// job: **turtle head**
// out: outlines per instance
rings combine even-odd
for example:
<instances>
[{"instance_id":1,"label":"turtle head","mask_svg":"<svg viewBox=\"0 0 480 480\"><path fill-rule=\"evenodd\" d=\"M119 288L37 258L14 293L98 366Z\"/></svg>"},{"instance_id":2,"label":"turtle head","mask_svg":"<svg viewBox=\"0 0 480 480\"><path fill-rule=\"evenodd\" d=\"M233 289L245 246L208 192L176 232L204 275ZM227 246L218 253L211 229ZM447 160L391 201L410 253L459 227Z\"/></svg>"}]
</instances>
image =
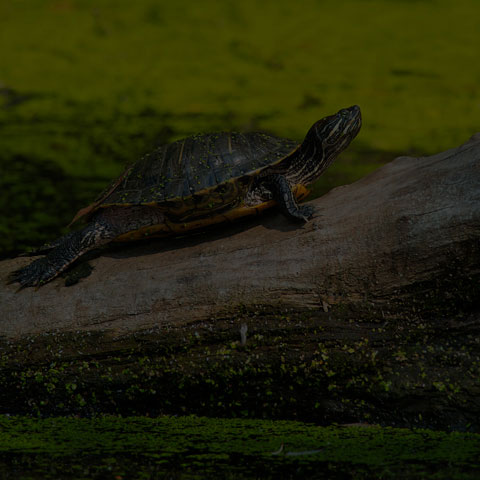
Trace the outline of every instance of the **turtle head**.
<instances>
[{"instance_id":1,"label":"turtle head","mask_svg":"<svg viewBox=\"0 0 480 480\"><path fill-rule=\"evenodd\" d=\"M342 109L335 114L324 118L318 121L311 127L297 152L296 158L291 166L293 176L296 183L309 184L318 178L330 165L334 160L350 143L358 133L361 127L361 115L360 108L356 105Z\"/></svg>"},{"instance_id":2,"label":"turtle head","mask_svg":"<svg viewBox=\"0 0 480 480\"><path fill-rule=\"evenodd\" d=\"M312 127L317 137L322 143L324 151L328 156L332 155L335 157L346 148L359 132L361 125L361 115L360 108L356 105L348 108L342 109L335 114L324 118L315 123Z\"/></svg>"}]
</instances>

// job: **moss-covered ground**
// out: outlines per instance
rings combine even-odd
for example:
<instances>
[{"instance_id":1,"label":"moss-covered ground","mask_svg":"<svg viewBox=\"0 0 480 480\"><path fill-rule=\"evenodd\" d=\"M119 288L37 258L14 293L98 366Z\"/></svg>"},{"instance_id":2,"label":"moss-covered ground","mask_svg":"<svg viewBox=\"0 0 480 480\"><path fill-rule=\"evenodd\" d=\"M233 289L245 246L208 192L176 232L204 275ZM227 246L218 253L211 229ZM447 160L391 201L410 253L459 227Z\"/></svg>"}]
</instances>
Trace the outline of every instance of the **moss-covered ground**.
<instances>
[{"instance_id":1,"label":"moss-covered ground","mask_svg":"<svg viewBox=\"0 0 480 480\"><path fill-rule=\"evenodd\" d=\"M78 208L88 204L113 176L155 145L194 133L217 130L263 130L300 140L314 120L355 103L363 108L364 126L357 140L313 190L316 196L336 184L353 181L399 154L432 153L458 145L480 128L480 63L478 59L480 4L475 0L425 0L421 1L343 0L336 2L306 0L300 4L286 1L168 1L19 0L0 3L0 189L0 255L12 254L59 236Z\"/></svg>"},{"instance_id":2,"label":"moss-covered ground","mask_svg":"<svg viewBox=\"0 0 480 480\"><path fill-rule=\"evenodd\" d=\"M55 418L41 420L22 417L0 417L0 478L31 479L64 479L97 478L108 479L167 478L273 478L300 478L411 479L476 479L480 471L480 435L386 428L374 426L343 426L319 427L298 422L257 420L216 419L188 416L184 417L138 418L105 417L93 419Z\"/></svg>"},{"instance_id":3,"label":"moss-covered ground","mask_svg":"<svg viewBox=\"0 0 480 480\"><path fill-rule=\"evenodd\" d=\"M0 414L51 416L56 415L96 416L105 413L125 416L195 415L218 417L292 419L321 424L362 422L401 427L426 428L480 432L478 403L480 370L477 317L465 315L454 320L437 317L427 320L416 318L382 321L360 321L356 315L309 312L302 314L286 311L282 314L246 311L234 313L228 318L148 330L114 338L111 332L52 333L25 338L21 341L0 343ZM246 343L242 346L240 331L243 325L248 325Z\"/></svg>"}]
</instances>

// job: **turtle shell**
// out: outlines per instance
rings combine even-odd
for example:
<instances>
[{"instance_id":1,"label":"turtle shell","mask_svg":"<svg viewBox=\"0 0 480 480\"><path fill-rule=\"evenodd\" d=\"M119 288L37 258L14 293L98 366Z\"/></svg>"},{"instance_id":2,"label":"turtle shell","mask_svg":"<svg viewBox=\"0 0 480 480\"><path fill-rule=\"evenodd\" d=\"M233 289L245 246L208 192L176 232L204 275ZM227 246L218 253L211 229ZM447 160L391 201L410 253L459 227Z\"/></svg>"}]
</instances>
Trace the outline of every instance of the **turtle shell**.
<instances>
[{"instance_id":1,"label":"turtle shell","mask_svg":"<svg viewBox=\"0 0 480 480\"><path fill-rule=\"evenodd\" d=\"M117 205L125 206L138 205L154 205L163 209L170 218L183 222L193 217L198 218L209 213L232 209L241 204L246 193L254 178L264 169L279 162L294 151L299 146L295 141L276 137L261 133L223 133L197 135L160 147L150 154L146 155L131 167L108 188L103 192L94 204L80 212L77 218L97 209Z\"/></svg>"}]
</instances>

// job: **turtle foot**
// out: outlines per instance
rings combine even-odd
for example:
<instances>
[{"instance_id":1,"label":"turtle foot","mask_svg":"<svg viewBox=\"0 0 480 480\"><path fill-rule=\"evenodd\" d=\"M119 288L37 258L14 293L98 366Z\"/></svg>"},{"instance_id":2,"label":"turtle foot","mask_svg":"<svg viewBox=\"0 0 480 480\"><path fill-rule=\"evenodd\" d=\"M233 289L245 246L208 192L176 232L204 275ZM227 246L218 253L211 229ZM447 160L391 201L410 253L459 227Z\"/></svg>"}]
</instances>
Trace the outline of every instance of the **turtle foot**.
<instances>
[{"instance_id":1,"label":"turtle foot","mask_svg":"<svg viewBox=\"0 0 480 480\"><path fill-rule=\"evenodd\" d=\"M296 221L301 222L307 222L313 215L315 211L314 207L307 205L303 205L298 207L298 209L294 212L290 212L290 216Z\"/></svg>"},{"instance_id":2,"label":"turtle foot","mask_svg":"<svg viewBox=\"0 0 480 480\"><path fill-rule=\"evenodd\" d=\"M315 211L315 208L311 206L307 205L303 205L299 207L299 210L302 216L304 217L305 221L308 221L313 215Z\"/></svg>"},{"instance_id":3,"label":"turtle foot","mask_svg":"<svg viewBox=\"0 0 480 480\"><path fill-rule=\"evenodd\" d=\"M16 282L20 283L20 289L28 287L39 287L56 277L60 272L49 262L47 257L43 257L22 268L15 271L10 274L7 281L8 285Z\"/></svg>"}]
</instances>

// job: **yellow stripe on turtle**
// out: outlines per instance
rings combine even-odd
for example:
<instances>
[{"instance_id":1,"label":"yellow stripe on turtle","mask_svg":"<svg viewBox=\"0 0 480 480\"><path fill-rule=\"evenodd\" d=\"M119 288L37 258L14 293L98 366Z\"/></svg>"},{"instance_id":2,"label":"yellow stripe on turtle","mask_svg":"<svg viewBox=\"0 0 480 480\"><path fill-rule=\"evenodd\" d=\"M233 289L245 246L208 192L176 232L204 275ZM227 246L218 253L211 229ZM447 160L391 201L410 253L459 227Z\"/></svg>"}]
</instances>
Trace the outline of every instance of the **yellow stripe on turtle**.
<instances>
[{"instance_id":1,"label":"yellow stripe on turtle","mask_svg":"<svg viewBox=\"0 0 480 480\"><path fill-rule=\"evenodd\" d=\"M143 239L149 237L163 237L183 234L191 231L227 221L232 221L243 217L256 215L265 210L274 206L276 202L272 200L251 207L243 205L218 214L202 218L181 223L177 223L167 220L162 224L142 228L122 235L116 238L115 241L129 241ZM293 190L294 195L298 201L305 199L310 192L304 185L297 185Z\"/></svg>"}]
</instances>

